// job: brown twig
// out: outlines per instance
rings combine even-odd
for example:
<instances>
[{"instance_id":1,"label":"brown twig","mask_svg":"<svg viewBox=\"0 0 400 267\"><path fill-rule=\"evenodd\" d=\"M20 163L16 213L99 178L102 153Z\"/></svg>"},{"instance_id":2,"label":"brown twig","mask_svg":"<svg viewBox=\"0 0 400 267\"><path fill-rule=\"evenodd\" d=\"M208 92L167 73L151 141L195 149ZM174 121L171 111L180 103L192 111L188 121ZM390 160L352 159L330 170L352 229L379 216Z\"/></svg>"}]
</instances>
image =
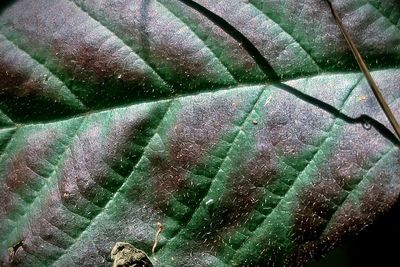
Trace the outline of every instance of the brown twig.
<instances>
[{"instance_id":1,"label":"brown twig","mask_svg":"<svg viewBox=\"0 0 400 267\"><path fill-rule=\"evenodd\" d=\"M379 88L372 77L369 71L367 66L352 39L346 30L338 14L334 8L330 0L327 0L328 3L335 20L347 42L350 47L353 54L358 64L370 86L373 92L385 114L393 127L396 133L398 138L400 139L400 126L397 120Z\"/></svg>"},{"instance_id":2,"label":"brown twig","mask_svg":"<svg viewBox=\"0 0 400 267\"><path fill-rule=\"evenodd\" d=\"M157 224L157 231L155 237L154 243L151 251L152 253L152 255L154 255L156 247L157 247L159 236L163 229L163 225L159 222Z\"/></svg>"}]
</instances>

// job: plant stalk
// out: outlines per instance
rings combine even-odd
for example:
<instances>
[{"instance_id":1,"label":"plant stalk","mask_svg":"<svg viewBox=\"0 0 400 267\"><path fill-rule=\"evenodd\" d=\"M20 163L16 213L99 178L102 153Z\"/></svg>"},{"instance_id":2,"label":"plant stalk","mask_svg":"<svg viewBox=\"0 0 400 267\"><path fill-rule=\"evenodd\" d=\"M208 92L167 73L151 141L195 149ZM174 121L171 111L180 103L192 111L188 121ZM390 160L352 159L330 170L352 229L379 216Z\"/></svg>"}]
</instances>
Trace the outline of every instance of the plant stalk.
<instances>
[{"instance_id":1,"label":"plant stalk","mask_svg":"<svg viewBox=\"0 0 400 267\"><path fill-rule=\"evenodd\" d=\"M397 120L379 88L371 75L367 66L361 55L358 50L355 44L345 28L338 14L334 8L330 0L327 0L328 3L335 20L347 42L350 47L353 54L358 64L370 86L373 92L385 114L395 131L397 135L398 139L400 139L400 126Z\"/></svg>"}]
</instances>

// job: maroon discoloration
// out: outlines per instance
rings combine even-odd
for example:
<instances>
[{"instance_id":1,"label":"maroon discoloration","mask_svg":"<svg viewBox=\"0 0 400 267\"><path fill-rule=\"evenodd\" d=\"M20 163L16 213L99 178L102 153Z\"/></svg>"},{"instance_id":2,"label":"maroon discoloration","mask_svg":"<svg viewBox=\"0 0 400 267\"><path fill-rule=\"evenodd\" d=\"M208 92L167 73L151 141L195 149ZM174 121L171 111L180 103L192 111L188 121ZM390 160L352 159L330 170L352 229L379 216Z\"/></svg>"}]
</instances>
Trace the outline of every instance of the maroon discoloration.
<instances>
[{"instance_id":1,"label":"maroon discoloration","mask_svg":"<svg viewBox=\"0 0 400 267\"><path fill-rule=\"evenodd\" d=\"M70 211L67 207L62 204L59 190L52 190L47 199L45 199L42 205L43 209L32 217L29 227L24 228L23 231L22 238L24 241L23 251L20 253L15 255L12 262L24 262L31 261L42 264L49 265L52 259L62 255L64 249L68 248L77 236L77 230L83 230L88 225L89 220L77 214Z\"/></svg>"},{"instance_id":2,"label":"maroon discoloration","mask_svg":"<svg viewBox=\"0 0 400 267\"><path fill-rule=\"evenodd\" d=\"M16 254L31 253L42 259L50 261L65 253L62 249L70 247L68 235L76 238L114 195L131 171L134 164L118 167L120 161L126 162L127 158L135 160L142 155L144 147L150 138L135 139L143 133L138 128L146 128L140 119L137 126L135 121L121 121L121 131L103 131L101 122L94 121L75 138L55 172L56 178L49 195L44 195L42 210L24 229L24 247ZM70 2L24 1L25 7L18 3L11 13L4 17L17 23L3 23L22 34L19 41L36 57L64 76L67 82L73 84L72 90L90 91L109 79L115 79L114 69L124 70L122 81L127 81L136 88L148 88L140 85L147 73L133 64L127 72L122 55L133 57L127 46L114 46L117 38L109 32L101 37L95 28L100 26ZM337 139L343 141L325 156L333 160L333 164L316 164L324 169L319 171L311 190L302 192L306 196L299 202L296 233L299 244L298 257L308 252L316 252L316 246L333 244L320 238L326 222L333 213L336 224L326 230L326 238L337 241L339 236L362 228L364 223L389 206L398 194L393 177L399 177L398 168L389 165L391 173L383 173L381 167L370 177L377 177L365 191L359 205L345 203L335 215L335 204L340 205L346 190L351 190L361 179L362 169L369 170L378 153L383 151L384 140L377 138L369 143L364 141L369 138L361 128L353 128ZM234 162L238 169L229 174L228 184L230 192L223 196L219 208L223 209L222 227L241 223L258 204L261 194L260 187L268 186L273 180L287 178L279 173L281 157L295 156L314 144L314 138L322 132L307 130L326 128L325 119L317 109L308 109L309 103L295 104L292 98L269 107L268 113L267 128L257 133L263 141L257 140L256 156L242 164ZM201 46L178 42L183 39L190 40L187 29L177 29L176 24L151 2L148 14L143 14L143 5L146 1L135 2L140 8L130 9L129 1L109 1L98 8L88 8L107 21L120 36L127 36L127 45L141 44L133 48L169 79L177 83L196 85L193 90L198 90L197 85L224 84L228 78L222 76ZM241 113L235 105L229 106L227 101L216 106L200 103L206 110L195 107L196 112L182 112L177 124L171 127L167 137L159 137L165 145L165 151L148 151L151 170L150 182L156 194L157 201L163 205L190 186L189 173L204 161L210 160L206 157L232 126L235 115ZM261 23L241 23L255 18L253 13L241 6L223 1L212 5L219 5L215 9L232 21L271 58L276 58L284 44L271 43L277 41L266 35ZM29 198L28 186L39 185L40 167L29 161L30 157L38 159L41 153L33 155L16 154L7 168L15 170L6 180L4 191L10 187ZM11 78L16 80L4 82L6 87L11 87L14 82L22 88L16 95L32 97L34 89L43 89L34 84L26 84L27 77L16 71ZM303 12L319 19L318 8L312 8L313 13ZM214 246L222 241L218 235L209 242ZM230 18L242 8L240 20ZM132 221L127 220L112 228L110 232ZM85 247L94 255L95 245L90 244ZM103 96L104 91L93 91L96 97ZM274 97L284 99L286 95L274 93ZM381 202L376 211L373 202L377 200ZM222 161L229 160L226 155L220 155ZM73 82L69 80L72 76L80 80ZM351 147L353 151L345 151L345 147ZM44 160L50 152L43 152ZM297 167L301 170L304 164L299 163ZM5 209L11 209L10 200ZM125 205L138 205L133 201ZM94 227L101 228L104 221ZM286 68L288 72L295 73L291 68ZM141 148L128 146L133 143ZM376 151L368 151L365 147L372 148ZM136 41L140 34L140 43ZM119 207L121 213L126 211ZM74 253L70 250L68 256Z\"/></svg>"},{"instance_id":3,"label":"maroon discoloration","mask_svg":"<svg viewBox=\"0 0 400 267\"><path fill-rule=\"evenodd\" d=\"M218 199L218 210L212 213L212 219L215 223L211 227L214 231L222 227L224 231L229 231L229 229L236 227L245 221L254 210L255 207L261 199L262 193L262 189L257 187L250 181L245 179L245 177L233 176L229 189L234 191L230 192Z\"/></svg>"},{"instance_id":4,"label":"maroon discoloration","mask_svg":"<svg viewBox=\"0 0 400 267\"><path fill-rule=\"evenodd\" d=\"M156 194L153 196L156 200L158 206L164 209L171 197L186 186L188 185L185 176L188 172L181 166L177 166L173 160L166 159L162 157L155 156L150 158L151 164L156 167L153 170L152 184L156 189Z\"/></svg>"},{"instance_id":5,"label":"maroon discoloration","mask_svg":"<svg viewBox=\"0 0 400 267\"><path fill-rule=\"evenodd\" d=\"M39 75L33 71L39 67L27 56L22 53L14 46L0 35L0 93L9 96L7 97L27 98L31 99L41 95L45 97L57 96L56 89L46 86L46 82L49 77L50 73Z\"/></svg>"},{"instance_id":6,"label":"maroon discoloration","mask_svg":"<svg viewBox=\"0 0 400 267\"><path fill-rule=\"evenodd\" d=\"M101 116L92 118L91 127L79 134L79 138L71 149L71 153L68 158L62 171L62 177L59 181L60 192L63 203L76 209L75 211L83 216L96 214L113 196L116 190L120 187L127 177L133 170L134 165L142 153L150 134L146 132L146 127L154 127L154 122L150 122L151 116L157 116L162 110L150 108L147 110L138 106L134 115L128 110L110 117L108 123L111 125L105 129L103 123L104 118Z\"/></svg>"},{"instance_id":7,"label":"maroon discoloration","mask_svg":"<svg viewBox=\"0 0 400 267\"><path fill-rule=\"evenodd\" d=\"M101 210L112 197L133 169L133 163L120 169L114 167L122 161L127 162L126 155L132 153L141 155L144 147L150 138L157 122L153 117L161 118L167 108L161 104L152 106L148 105L138 106L133 109L119 110L104 121L104 114L90 116L84 123L81 128L67 148L64 161L58 166L57 175L57 186L50 188L50 192L43 200L40 212L31 216L29 227L23 228L23 237L26 242L26 250L30 254L49 262L61 256L63 250L70 247L80 233L86 229L90 222ZM24 254L22 257L33 257Z\"/></svg>"},{"instance_id":8,"label":"maroon discoloration","mask_svg":"<svg viewBox=\"0 0 400 267\"><path fill-rule=\"evenodd\" d=\"M228 22L248 38L268 61L278 73L285 75L293 75L293 73L304 73L316 71L315 63L311 60L307 52L302 49L287 49L291 42L289 38L295 33L291 32L286 36L287 32L284 29L280 30L281 26L276 23L256 8L251 3L241 1L233 3L232 1L227 0L217 1L203 0L198 2L221 17ZM276 13L281 13L289 8L285 4L285 7L279 7L274 13L273 17L277 17ZM276 3L268 3L268 9L275 8ZM298 2L294 1L289 5L294 6L299 6ZM322 5L318 2L311 5L315 6ZM302 22L297 20L294 25ZM316 10L319 10L318 15L322 13L317 7ZM293 17L299 18L298 14ZM240 16L235 15L240 13Z\"/></svg>"},{"instance_id":9,"label":"maroon discoloration","mask_svg":"<svg viewBox=\"0 0 400 267\"><path fill-rule=\"evenodd\" d=\"M326 235L327 238L340 241L344 237L348 236L363 229L367 226L375 221L377 217L388 211L389 209L398 198L398 187L397 182L400 172L400 164L399 153L395 151L393 152L392 157L398 164L391 162L390 167L383 163L382 163L376 167L371 167L371 172L363 179L368 179L367 186L362 187L363 190L360 198L352 202L345 202L341 209L338 211L332 219L334 222L329 230L327 228Z\"/></svg>"},{"instance_id":10,"label":"maroon discoloration","mask_svg":"<svg viewBox=\"0 0 400 267\"><path fill-rule=\"evenodd\" d=\"M258 144L257 151L239 158L233 162L233 171L229 172L229 179L226 186L227 190L216 202L211 220L213 222L210 229L204 229L207 231L217 231L220 235L224 232L228 233L235 230L238 226L250 219L250 215L254 213L255 208L259 205L263 195L263 188L267 186L272 182L279 177L276 160L274 157L274 153L270 146L263 144ZM218 245L222 244L219 241Z\"/></svg>"},{"instance_id":11,"label":"maroon discoloration","mask_svg":"<svg viewBox=\"0 0 400 267\"><path fill-rule=\"evenodd\" d=\"M71 208L80 215L90 218L96 214L101 209L98 202L93 199L92 191L99 190L99 195L103 196L104 192L91 177L88 171L89 168L96 168L95 171L104 172L104 168L98 168L103 166L99 165L89 166L85 158L85 154L83 148L85 145L85 140L87 135L92 137L96 140L101 140L99 135L100 125L98 125L94 122L91 128L78 133L78 138L72 143L66 160L59 173L60 177L58 180L58 186L60 191L62 203ZM97 142L92 142L90 147L86 149L96 149Z\"/></svg>"},{"instance_id":12,"label":"maroon discoloration","mask_svg":"<svg viewBox=\"0 0 400 267\"><path fill-rule=\"evenodd\" d=\"M361 213L367 215L372 213L376 213L379 215L387 211L391 207L393 202L397 200L397 194L392 190L397 186L393 184L393 177L390 172L384 170L380 170L376 177L373 178L370 183L365 190L360 200L360 204L359 208ZM400 177L400 168L393 168L394 174ZM395 165L400 166L400 159L398 156ZM368 218L366 218L368 223Z\"/></svg>"},{"instance_id":13,"label":"maroon discoloration","mask_svg":"<svg viewBox=\"0 0 400 267\"><path fill-rule=\"evenodd\" d=\"M40 0L33 5L29 2L22 12L17 4L10 8L1 18L7 28L18 36L16 42L46 65L50 69L61 77L74 93L80 97L89 106L109 105L109 101L100 101L101 97L95 98L97 102L93 102L93 95L105 97L121 103L131 101L139 95L148 97L159 90L166 94L170 94L163 79L181 88L189 85L203 88L211 84L220 86L235 83L223 66L213 59L214 55L208 51L189 29L184 28L156 2L143 3L124 2L100 3L93 4L77 1L84 10L89 10L93 19L76 5L70 2L54 2L50 3ZM181 42L181 40L191 40L188 42Z\"/></svg>"},{"instance_id":14,"label":"maroon discoloration","mask_svg":"<svg viewBox=\"0 0 400 267\"><path fill-rule=\"evenodd\" d=\"M60 194L59 190L53 190L50 194L49 198L45 202L43 206L46 207L38 216L40 222L39 216L43 217L49 223L59 229L62 229L63 232L73 238L76 238L80 229L84 229L89 223L89 220L84 217L74 213L65 206L63 204L61 201L62 198ZM67 194L65 191L63 194ZM67 240L70 238L66 238Z\"/></svg>"},{"instance_id":15,"label":"maroon discoloration","mask_svg":"<svg viewBox=\"0 0 400 267\"><path fill-rule=\"evenodd\" d=\"M0 95L10 95L12 94L18 97L25 97L29 96L32 97L32 95L38 94L38 91L41 91L41 85L30 77L29 73L25 73L20 70L16 69L13 64L9 64L3 61L0 64L0 90L1 88Z\"/></svg>"},{"instance_id":16,"label":"maroon discoloration","mask_svg":"<svg viewBox=\"0 0 400 267\"><path fill-rule=\"evenodd\" d=\"M134 3L130 1L123 1L107 3L105 2L84 2L79 1L79 5L85 9L90 10L92 15L102 21L103 25L108 25L116 34L128 44L147 62L156 68L167 81L178 86L193 84L200 84L204 86L211 84L231 84L234 82L231 78L221 77L221 74L224 70L223 64L216 67L217 62L212 60L214 56L211 52L207 51L203 43L183 24L171 14L158 2L146 1L138 1ZM182 40L190 40L183 43Z\"/></svg>"},{"instance_id":17,"label":"maroon discoloration","mask_svg":"<svg viewBox=\"0 0 400 267\"><path fill-rule=\"evenodd\" d=\"M265 143L270 143L277 153L287 158L292 158L306 150L310 150L319 143L315 141L321 139L321 134L329 129L330 125L333 123L331 115L323 110L311 105L304 101L300 100L293 95L283 91L279 91L266 100L264 105L260 109L262 113L268 110L268 115L264 118L265 128L263 131L258 131L256 135L259 138Z\"/></svg>"},{"instance_id":18,"label":"maroon discoloration","mask_svg":"<svg viewBox=\"0 0 400 267\"><path fill-rule=\"evenodd\" d=\"M333 214L339 207L349 192L343 188L350 190L351 186L361 179L360 169L351 163L343 165L335 161L335 157L329 166L325 166L320 168L315 182L301 192L298 199L299 202L295 214L296 219L294 228L295 234L295 241L302 245L305 244L310 245L307 241L314 242L320 241L321 236ZM340 162L343 158L339 157Z\"/></svg>"},{"instance_id":19,"label":"maroon discoloration","mask_svg":"<svg viewBox=\"0 0 400 267\"><path fill-rule=\"evenodd\" d=\"M256 143L257 150L253 156L249 157L250 159L248 160L241 173L243 173L247 176L245 180L249 180L254 186L259 187L265 187L277 177L278 173L276 156L271 145L266 143Z\"/></svg>"},{"instance_id":20,"label":"maroon discoloration","mask_svg":"<svg viewBox=\"0 0 400 267\"><path fill-rule=\"evenodd\" d=\"M69 124L69 130L57 124L53 126L49 125L43 130L39 125L34 134L28 130L29 136L28 135L24 148L12 157L6 168L6 173L5 182L2 186L5 193L0 196L0 200L7 205L2 205L1 214L1 230L2 236L9 238L8 234L12 231L17 231L24 243L23 249L14 255L10 260L14 263L23 262L25 263L30 261L30 254L41 254L39 258L46 259L49 251L42 245L40 249L34 248L42 242L51 244L50 252L55 245L58 252L66 247L67 235L57 236L53 235L55 227L46 218L52 214L53 210L45 204L50 201L42 196L49 197L53 200L55 199L45 194L52 180L57 173L58 166L62 160L63 151L68 148L64 148L70 140L71 136L67 136L66 132L73 131L76 126L76 121ZM44 210L44 215L40 212L32 215L33 204L41 204ZM22 215L29 217L30 224L27 224ZM66 223L62 222L60 228ZM59 197L57 201L59 204ZM10 217L12 221L8 220Z\"/></svg>"},{"instance_id":21,"label":"maroon discoloration","mask_svg":"<svg viewBox=\"0 0 400 267\"><path fill-rule=\"evenodd\" d=\"M294 212L295 218L294 230L297 247L293 256L293 262L305 262L312 255L322 254L347 237L361 230L371 223L394 203L398 194L393 180L400 171L396 165L391 164L390 169L379 165L374 168L375 162L380 160L379 154L390 148L390 143L384 140L372 130L367 131L360 125L346 125L338 138L339 142L333 144L330 151L324 153L329 161L320 166L311 186L304 189L299 195L298 204ZM354 190L362 190L360 200L349 200L349 195ZM366 188L360 185L360 181L369 179Z\"/></svg>"},{"instance_id":22,"label":"maroon discoloration","mask_svg":"<svg viewBox=\"0 0 400 267\"><path fill-rule=\"evenodd\" d=\"M98 26L88 23L87 27L91 29L89 32L83 31L74 32L74 36L67 39L63 36L53 41L52 47L54 57L58 59L60 69L65 73L72 77L69 81L73 88L79 85L85 88L85 91L75 90L75 93L86 99L90 105L99 105L99 99L95 98L97 102L93 101L91 95L101 96L121 103L132 101L132 97L145 93L149 93L149 87L154 91L154 88L161 86L161 79L156 77L149 67L146 67L144 62L140 62L139 57L129 48L110 33L106 34L102 33ZM107 105L101 101L101 105Z\"/></svg>"},{"instance_id":23,"label":"maroon discoloration","mask_svg":"<svg viewBox=\"0 0 400 267\"><path fill-rule=\"evenodd\" d=\"M201 164L207 154L213 147L219 143L226 133L232 129L232 124L241 114L241 110L246 103L237 104L239 96L223 100L217 98L203 99L200 103L194 96L182 103L182 108L178 113L176 121L168 134L168 145L166 149L169 153L166 155L162 152L155 151L150 157L151 165L153 167L151 180L155 191L155 196L161 207L166 205L170 197L185 187L191 187L190 182L185 176L190 173L191 169Z\"/></svg>"},{"instance_id":24,"label":"maroon discoloration","mask_svg":"<svg viewBox=\"0 0 400 267\"><path fill-rule=\"evenodd\" d=\"M370 173L374 168L379 168L381 173L377 176L380 183L372 183L375 187L383 189L392 184L385 182L386 178L381 180L378 176L384 175L385 171L381 166L374 167L375 163L380 161L379 153L383 153L390 147L387 141L382 140L373 129L369 131L364 129L361 125L347 125L339 137L339 140L342 140L335 148L331 154L330 170L338 170L339 176L336 171L331 173L336 174L333 178L340 186L348 191L353 190L362 179L370 179L372 173ZM345 202L343 208L340 208L332 219L334 221L344 220L343 223L344 228L352 228L352 225L358 225L357 221L361 223L367 223L369 220L362 220L356 216L349 216L348 212L357 210L358 208L355 203L351 204ZM371 210L366 214L371 218L379 214L378 210ZM327 229L327 238L329 238L331 233L338 232L334 229ZM395 165L390 168L391 172L398 170L397 166ZM381 196L385 198L390 202L392 201L387 194ZM360 230L360 227L354 226L354 231ZM387 177L396 177L388 173ZM364 190L362 195L366 194L368 190ZM352 151L348 149L351 143ZM347 212L341 213L347 209L349 209ZM351 229L347 232L353 232ZM375 206L375 200L373 200Z\"/></svg>"},{"instance_id":25,"label":"maroon discoloration","mask_svg":"<svg viewBox=\"0 0 400 267\"><path fill-rule=\"evenodd\" d=\"M19 205L25 201L32 201L36 195L36 191L40 189L46 181L47 177L51 172L51 165L42 159L46 159L51 158L55 150L57 141L61 136L60 132L57 129L48 127L45 131L40 130L35 134L27 138L27 142L24 148L15 154L11 156L7 164L6 171L4 175L4 182L0 186L3 190L4 193L0 195L0 201L5 204L0 207L0 218L5 219L10 214L19 213Z\"/></svg>"},{"instance_id":26,"label":"maroon discoloration","mask_svg":"<svg viewBox=\"0 0 400 267\"><path fill-rule=\"evenodd\" d=\"M303 74L307 72L316 72L314 60L320 67L340 70L344 66L351 66L356 70L357 65L352 57L349 57L349 50L339 29L326 4L322 1L316 0L299 1L293 0L281 1L271 1L267 2L254 0L233 2L229 0L214 1L210 0L199 0L198 3L206 7L226 20L242 33L254 44L277 71L291 76L295 73ZM383 33L378 27L365 27L365 25L373 25L376 20L376 13L367 11L367 9L358 9L354 2L339 1L334 4L340 14L347 14L343 19L345 25L360 50L365 52L364 56L368 57L370 65L381 64L382 60L391 60L395 58L397 46L389 45L398 42L398 37ZM300 44L299 48L287 49L291 38L295 39L295 42ZM377 51L377 47L385 47L386 56ZM373 40L369 40L368 36L374 36ZM380 61L370 60L375 57ZM265 17L259 13L266 13ZM317 23L321 27L314 27ZM311 60L308 55L313 56Z\"/></svg>"},{"instance_id":27,"label":"maroon discoloration","mask_svg":"<svg viewBox=\"0 0 400 267\"><path fill-rule=\"evenodd\" d=\"M53 246L57 247L61 249L67 249L69 244L70 245L73 241L73 239L69 236L67 234L63 233L53 234L59 230L55 225L53 225L48 221L47 221L46 217L43 216L39 218L36 218L38 224L33 224L29 230L29 232L33 234L35 236L40 236L41 239ZM29 240L30 239L28 235L27 234L24 238Z\"/></svg>"},{"instance_id":28,"label":"maroon discoloration","mask_svg":"<svg viewBox=\"0 0 400 267\"><path fill-rule=\"evenodd\" d=\"M237 230L237 226L247 222L248 231L254 231L262 221L262 217L259 212L264 213L264 209L268 211L275 206L281 194L285 194L284 187L284 181L278 192L272 191L268 192L276 197L272 199L265 199L266 203L259 203L263 198L264 190L270 190L270 184L285 178L287 184L291 183L297 176L296 166L290 166L285 161L292 162L302 167L303 163L294 159L301 158L303 152L313 148L313 141L321 134L320 129L327 129L332 122L330 116L325 112L310 106L300 101L290 94L283 92L276 92L277 97L262 99L256 109L257 111L265 109L269 111L268 115L257 119L256 124L252 122L251 129L245 128L246 134L241 141L239 157L233 160L227 184L227 190L216 203L212 216L210 228L203 229L211 236L216 235L229 236ZM219 237L213 238L207 237L211 247L225 245ZM255 149L244 144L253 144L255 139ZM299 111L292 108L294 101ZM305 134L303 129L312 129ZM327 121L320 119L325 117ZM269 216L266 212L263 216ZM258 111L259 115L264 114Z\"/></svg>"},{"instance_id":29,"label":"maroon discoloration","mask_svg":"<svg viewBox=\"0 0 400 267\"><path fill-rule=\"evenodd\" d=\"M325 252L332 240L320 238L327 225L329 219L336 210L337 206L346 195L342 188L339 186L331 176L321 177L309 187L305 188L299 195L298 201L294 214L295 218L294 225L294 240L296 244L296 248L293 254L288 260L291 264L298 263L302 264L307 262L311 255L317 255Z\"/></svg>"},{"instance_id":30,"label":"maroon discoloration","mask_svg":"<svg viewBox=\"0 0 400 267\"><path fill-rule=\"evenodd\" d=\"M216 56L230 58L226 62L230 65L227 65L233 74L238 73L237 79L241 81L254 81L254 79L262 80L265 76L258 67L254 60L250 56L243 47L238 44L234 39L219 27L212 22L208 20L201 14L190 9L184 4L178 1L172 1L164 0L160 2L170 10L174 12L182 19L188 21L190 25L196 25L190 27L195 29L200 32L199 36L206 40L206 42L212 44L210 48L216 51ZM247 75L241 75L244 71ZM204 35L208 37L201 37Z\"/></svg>"},{"instance_id":31,"label":"maroon discoloration","mask_svg":"<svg viewBox=\"0 0 400 267\"><path fill-rule=\"evenodd\" d=\"M89 105L96 105L107 106L111 98L115 102L118 97L118 104L130 101L137 95L151 93L165 86L161 80L145 62L141 62L139 57L135 55L133 51L111 32L92 19L71 2L50 2L41 0L32 5L28 3L22 9L18 9L18 4L11 8L2 16L2 20L7 26L6 31L10 31L17 36L15 42L40 62L42 62L65 82L72 91ZM103 97L107 98L108 102L99 100ZM143 88L138 91L134 88ZM96 99L96 103L91 99Z\"/></svg>"},{"instance_id":32,"label":"maroon discoloration","mask_svg":"<svg viewBox=\"0 0 400 267\"><path fill-rule=\"evenodd\" d=\"M22 119L32 121L32 120L45 117L64 116L82 111L84 107L68 90L61 81L60 81L44 67L39 64L0 35L0 101L4 112L17 121Z\"/></svg>"}]
</instances>

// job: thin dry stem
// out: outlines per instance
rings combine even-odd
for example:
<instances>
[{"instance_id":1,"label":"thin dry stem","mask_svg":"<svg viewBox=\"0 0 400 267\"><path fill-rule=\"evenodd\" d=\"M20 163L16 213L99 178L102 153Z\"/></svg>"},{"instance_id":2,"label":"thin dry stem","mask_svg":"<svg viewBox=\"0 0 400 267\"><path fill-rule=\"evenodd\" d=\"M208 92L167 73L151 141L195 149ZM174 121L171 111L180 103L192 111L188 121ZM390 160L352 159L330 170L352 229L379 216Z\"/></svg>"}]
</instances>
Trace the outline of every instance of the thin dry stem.
<instances>
[{"instance_id":1,"label":"thin dry stem","mask_svg":"<svg viewBox=\"0 0 400 267\"><path fill-rule=\"evenodd\" d=\"M400 126L397 120L379 88L370 73L366 64L358 50L354 42L345 28L338 14L334 8L330 0L327 0L328 3L335 20L347 42L358 64L370 86L372 90L380 105L392 126L396 133L398 138L400 139Z\"/></svg>"},{"instance_id":2,"label":"thin dry stem","mask_svg":"<svg viewBox=\"0 0 400 267\"><path fill-rule=\"evenodd\" d=\"M153 255L154 255L156 247L157 247L159 236L163 229L163 225L159 222L157 224L157 231L155 237L154 243L151 251Z\"/></svg>"}]
</instances>

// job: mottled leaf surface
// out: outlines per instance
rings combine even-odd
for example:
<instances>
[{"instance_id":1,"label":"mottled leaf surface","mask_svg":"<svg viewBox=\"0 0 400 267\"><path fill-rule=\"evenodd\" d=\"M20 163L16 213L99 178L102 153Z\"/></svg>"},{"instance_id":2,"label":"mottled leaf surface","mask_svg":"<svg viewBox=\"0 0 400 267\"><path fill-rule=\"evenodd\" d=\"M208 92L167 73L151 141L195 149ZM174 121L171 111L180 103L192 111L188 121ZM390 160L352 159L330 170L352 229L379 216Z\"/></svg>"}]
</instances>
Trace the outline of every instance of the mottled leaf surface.
<instances>
[{"instance_id":1,"label":"mottled leaf surface","mask_svg":"<svg viewBox=\"0 0 400 267\"><path fill-rule=\"evenodd\" d=\"M312 257L326 252L344 239L358 233L391 207L400 194L400 148L389 124L357 66L332 17L325 1L316 0L288 1L262 0L197 0L198 4L210 11L214 19L184 0L126 0L116 1L94 0L17 0L3 5L0 15L0 215L0 265L10 266L112 266L110 252L116 242L128 242L150 255L159 221L163 226L155 252L151 257L155 266L212 266L303 265ZM400 114L400 4L390 0L336 0L334 4L370 67L373 75L398 118ZM254 46L249 50L227 25L234 28Z\"/></svg>"}]
</instances>

